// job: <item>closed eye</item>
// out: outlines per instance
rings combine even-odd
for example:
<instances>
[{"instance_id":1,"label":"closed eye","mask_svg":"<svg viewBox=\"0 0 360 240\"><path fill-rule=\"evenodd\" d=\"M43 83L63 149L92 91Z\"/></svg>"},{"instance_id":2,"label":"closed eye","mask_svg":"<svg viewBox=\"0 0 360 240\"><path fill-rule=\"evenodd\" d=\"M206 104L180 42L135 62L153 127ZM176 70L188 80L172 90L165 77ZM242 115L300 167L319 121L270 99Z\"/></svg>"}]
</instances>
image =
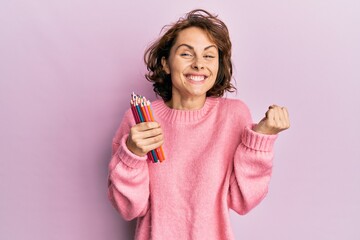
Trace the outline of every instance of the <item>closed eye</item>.
<instances>
[{"instance_id":1,"label":"closed eye","mask_svg":"<svg viewBox=\"0 0 360 240\"><path fill-rule=\"evenodd\" d=\"M193 56L189 53L181 53L180 56L185 57L190 57Z\"/></svg>"}]
</instances>

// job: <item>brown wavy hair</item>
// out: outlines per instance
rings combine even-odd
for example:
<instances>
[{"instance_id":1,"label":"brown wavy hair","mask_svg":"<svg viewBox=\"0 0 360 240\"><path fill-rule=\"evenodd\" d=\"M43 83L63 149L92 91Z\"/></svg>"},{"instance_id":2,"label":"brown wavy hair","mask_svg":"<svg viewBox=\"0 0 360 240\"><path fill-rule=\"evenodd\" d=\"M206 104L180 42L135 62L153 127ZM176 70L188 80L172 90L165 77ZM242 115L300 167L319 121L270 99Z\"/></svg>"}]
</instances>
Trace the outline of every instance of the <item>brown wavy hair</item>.
<instances>
[{"instance_id":1,"label":"brown wavy hair","mask_svg":"<svg viewBox=\"0 0 360 240\"><path fill-rule=\"evenodd\" d=\"M165 26L162 31L166 30L166 32L145 51L144 59L148 72L145 76L147 80L153 83L153 89L165 102L171 100L172 96L172 87L171 76L164 71L161 60L164 56L167 60L169 57L171 48L175 43L179 32L190 27L197 27L205 31L218 48L219 58L219 67L217 77L214 85L206 94L206 96L216 97L220 97L224 95L225 91L234 92L236 89L231 82L233 71L231 57L231 43L228 29L224 22L219 19L217 15L213 15L206 11L201 9L196 9L186 14L185 17L181 18L174 24Z\"/></svg>"}]
</instances>

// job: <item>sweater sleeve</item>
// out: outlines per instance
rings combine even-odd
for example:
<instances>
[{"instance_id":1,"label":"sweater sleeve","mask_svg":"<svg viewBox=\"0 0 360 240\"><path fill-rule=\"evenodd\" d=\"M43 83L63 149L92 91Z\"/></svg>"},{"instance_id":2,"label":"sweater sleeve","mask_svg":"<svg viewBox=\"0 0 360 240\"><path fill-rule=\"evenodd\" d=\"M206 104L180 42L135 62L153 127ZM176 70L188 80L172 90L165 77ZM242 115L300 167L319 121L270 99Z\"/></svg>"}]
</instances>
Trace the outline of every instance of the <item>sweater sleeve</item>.
<instances>
[{"instance_id":1,"label":"sweater sleeve","mask_svg":"<svg viewBox=\"0 0 360 240\"><path fill-rule=\"evenodd\" d=\"M258 133L252 130L253 124L251 124L251 117L249 112L246 122L247 122L241 136L241 141L235 152L233 166L233 170L231 174L228 201L229 207L238 213L242 215L247 213L261 202L266 195L268 191L269 184L272 171L272 163L274 155L274 145L277 135L267 135Z\"/></svg>"},{"instance_id":2,"label":"sweater sleeve","mask_svg":"<svg viewBox=\"0 0 360 240\"><path fill-rule=\"evenodd\" d=\"M149 176L148 167L146 159L146 156L140 157L129 151L126 145L126 141L131 127L135 123L130 110L125 113L124 118L118 130L117 131L112 143L112 157L109 164L108 185L108 197L114 206L125 220L131 220L145 215L149 207Z\"/></svg>"}]
</instances>

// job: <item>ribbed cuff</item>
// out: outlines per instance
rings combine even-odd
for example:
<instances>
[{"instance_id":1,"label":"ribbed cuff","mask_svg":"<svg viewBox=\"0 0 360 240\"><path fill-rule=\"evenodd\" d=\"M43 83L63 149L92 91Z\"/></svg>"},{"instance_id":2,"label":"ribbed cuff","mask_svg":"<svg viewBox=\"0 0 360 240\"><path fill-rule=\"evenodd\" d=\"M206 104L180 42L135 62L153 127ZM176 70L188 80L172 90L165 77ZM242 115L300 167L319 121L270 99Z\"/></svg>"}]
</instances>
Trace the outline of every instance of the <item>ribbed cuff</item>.
<instances>
[{"instance_id":1,"label":"ribbed cuff","mask_svg":"<svg viewBox=\"0 0 360 240\"><path fill-rule=\"evenodd\" d=\"M128 134L127 134L121 139L120 144L120 146L118 150L117 154L120 160L121 161L126 165L131 168L139 168L145 164L146 164L147 157L146 155L142 157L136 155L129 150L126 145L126 141L128 137Z\"/></svg>"},{"instance_id":2,"label":"ribbed cuff","mask_svg":"<svg viewBox=\"0 0 360 240\"><path fill-rule=\"evenodd\" d=\"M242 143L249 148L259 151L262 151L267 152L272 151L276 140L278 135L270 135L258 133L252 130L252 129L254 125L253 123L252 125L246 126L243 133L242 139Z\"/></svg>"}]
</instances>

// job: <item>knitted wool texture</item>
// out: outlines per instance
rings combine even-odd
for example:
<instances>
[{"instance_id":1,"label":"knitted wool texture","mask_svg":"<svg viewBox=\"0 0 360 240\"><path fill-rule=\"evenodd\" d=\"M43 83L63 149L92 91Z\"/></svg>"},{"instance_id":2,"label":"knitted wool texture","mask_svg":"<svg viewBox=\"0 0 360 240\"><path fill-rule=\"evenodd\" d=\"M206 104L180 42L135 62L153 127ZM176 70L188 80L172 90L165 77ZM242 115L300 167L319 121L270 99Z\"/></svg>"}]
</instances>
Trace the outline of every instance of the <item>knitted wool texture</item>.
<instances>
[{"instance_id":1,"label":"knitted wool texture","mask_svg":"<svg viewBox=\"0 0 360 240\"><path fill-rule=\"evenodd\" d=\"M164 134L164 149L166 160L161 163L152 163L144 157L136 156L127 149L126 142L130 128L135 122L129 109L125 114L123 120L113 140L113 155L109 165L109 198L115 207L126 221L137 218L137 225L135 239L140 240L147 240L151 239L160 240L178 239L185 240L209 240L234 239L229 218L229 208L243 215L255 207L266 196L271 175L273 154L273 146L277 135L266 135L257 133L251 130L252 124L250 113L246 105L240 100L208 97L202 109L196 110L176 110L168 108L162 100L153 101L152 106L156 120L160 124Z\"/></svg>"}]
</instances>

